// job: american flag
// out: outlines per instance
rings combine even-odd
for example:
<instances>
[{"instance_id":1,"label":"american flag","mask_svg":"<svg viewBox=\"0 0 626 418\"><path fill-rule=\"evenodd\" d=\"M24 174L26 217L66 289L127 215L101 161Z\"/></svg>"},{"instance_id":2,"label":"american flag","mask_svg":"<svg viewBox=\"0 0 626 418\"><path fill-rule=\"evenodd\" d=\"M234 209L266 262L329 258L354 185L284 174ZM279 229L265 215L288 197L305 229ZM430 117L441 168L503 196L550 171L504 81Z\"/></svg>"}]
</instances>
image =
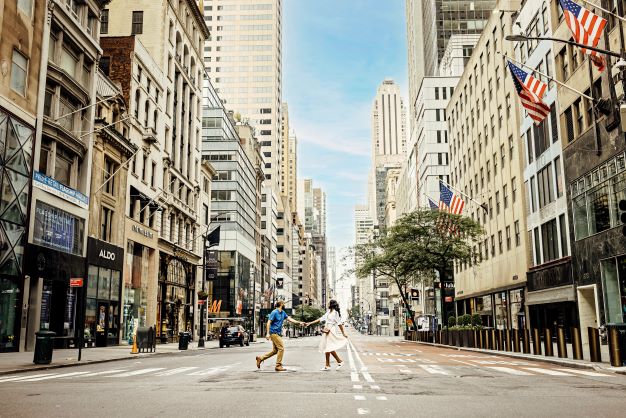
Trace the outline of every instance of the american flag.
<instances>
[{"instance_id":1,"label":"american flag","mask_svg":"<svg viewBox=\"0 0 626 418\"><path fill-rule=\"evenodd\" d=\"M565 20L573 35L574 41L589 46L596 47L607 23L606 20L583 7L580 6L571 0L558 0L564 13ZM600 56L598 52L582 48L582 52L590 55L590 58L599 71L603 71L605 67L605 60Z\"/></svg>"},{"instance_id":2,"label":"american flag","mask_svg":"<svg viewBox=\"0 0 626 418\"><path fill-rule=\"evenodd\" d=\"M546 105L535 91L540 92L542 96L546 89L540 86L539 83L544 84L533 77L509 61L508 64L513 80L515 88L521 101L522 106L527 110L530 117L534 120L535 124L541 123L550 113L550 107ZM533 86L533 91L527 86L529 85ZM529 81L530 78L534 79Z\"/></svg>"},{"instance_id":3,"label":"american flag","mask_svg":"<svg viewBox=\"0 0 626 418\"><path fill-rule=\"evenodd\" d=\"M429 206L431 210L438 210L439 208L438 206L432 199L428 198Z\"/></svg>"},{"instance_id":4,"label":"american flag","mask_svg":"<svg viewBox=\"0 0 626 418\"><path fill-rule=\"evenodd\" d=\"M447 187L440 181L440 209L442 204L442 203L448 208L448 212L457 215L461 214L464 208L465 202L460 197L456 195Z\"/></svg>"}]
</instances>

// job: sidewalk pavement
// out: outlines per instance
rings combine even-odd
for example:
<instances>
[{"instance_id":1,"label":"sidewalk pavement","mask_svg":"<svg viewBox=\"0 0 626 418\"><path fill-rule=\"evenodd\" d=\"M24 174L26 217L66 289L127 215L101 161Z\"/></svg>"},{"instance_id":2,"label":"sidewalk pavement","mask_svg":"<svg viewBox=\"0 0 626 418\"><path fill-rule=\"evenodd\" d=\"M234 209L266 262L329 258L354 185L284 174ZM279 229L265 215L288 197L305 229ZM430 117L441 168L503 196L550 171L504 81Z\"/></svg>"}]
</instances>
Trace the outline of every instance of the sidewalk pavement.
<instances>
[{"instance_id":1,"label":"sidewalk pavement","mask_svg":"<svg viewBox=\"0 0 626 418\"><path fill-rule=\"evenodd\" d=\"M81 362L78 361L78 349L58 349L54 350L51 363L46 365L38 365L33 363L34 351L22 352L4 353L0 354L0 375L19 373L42 370L83 365L87 365L122 360L143 358L157 356L172 355L184 352L178 349L178 343L168 343L166 344L157 344L155 352L131 354L131 345L123 345L107 347L89 348L82 349ZM219 344L217 340L205 341L205 348L197 348L197 342L189 342L188 351L200 351L210 349L219 349ZM249 344L258 344L264 342L265 338L261 338Z\"/></svg>"},{"instance_id":2,"label":"sidewalk pavement","mask_svg":"<svg viewBox=\"0 0 626 418\"><path fill-rule=\"evenodd\" d=\"M582 360L576 360L569 358L560 358L556 356L556 347L554 350L555 356L536 355L504 351L500 351L483 349L464 347L459 347L433 343L403 340L410 343L427 345L454 350L467 351L497 356L501 356L534 361L541 361L565 367L578 368L587 368L602 371L612 372L626 375L626 367L612 367L609 362L609 356L608 349L602 351L602 358L603 362L599 363ZM571 348L568 352L571 354Z\"/></svg>"}]
</instances>

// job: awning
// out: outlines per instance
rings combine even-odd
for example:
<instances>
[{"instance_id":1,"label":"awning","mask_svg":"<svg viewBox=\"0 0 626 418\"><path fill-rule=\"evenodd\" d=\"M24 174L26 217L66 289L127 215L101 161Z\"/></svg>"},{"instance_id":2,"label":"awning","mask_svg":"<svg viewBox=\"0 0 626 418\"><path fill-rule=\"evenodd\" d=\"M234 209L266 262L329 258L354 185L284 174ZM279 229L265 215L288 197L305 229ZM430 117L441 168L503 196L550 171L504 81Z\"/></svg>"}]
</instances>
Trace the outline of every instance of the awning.
<instances>
[{"instance_id":1,"label":"awning","mask_svg":"<svg viewBox=\"0 0 626 418\"><path fill-rule=\"evenodd\" d=\"M162 207L157 203L155 199L148 196L141 192L133 186L131 184L130 189L130 198L137 198L140 200L142 208L148 205L152 211L161 211Z\"/></svg>"},{"instance_id":2,"label":"awning","mask_svg":"<svg viewBox=\"0 0 626 418\"><path fill-rule=\"evenodd\" d=\"M574 286L572 285L530 292L527 293L526 302L525 300L526 305L533 305L554 303L563 302L575 302L575 297Z\"/></svg>"}]
</instances>

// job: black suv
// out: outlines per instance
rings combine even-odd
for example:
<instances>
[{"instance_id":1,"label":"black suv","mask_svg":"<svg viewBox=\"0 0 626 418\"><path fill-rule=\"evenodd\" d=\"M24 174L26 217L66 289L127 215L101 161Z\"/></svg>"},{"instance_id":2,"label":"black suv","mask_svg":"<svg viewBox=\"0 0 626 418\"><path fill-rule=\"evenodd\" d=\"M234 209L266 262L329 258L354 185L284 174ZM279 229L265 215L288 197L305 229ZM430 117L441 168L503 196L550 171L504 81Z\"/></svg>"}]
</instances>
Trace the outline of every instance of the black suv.
<instances>
[{"instance_id":1,"label":"black suv","mask_svg":"<svg viewBox=\"0 0 626 418\"><path fill-rule=\"evenodd\" d=\"M249 335L245 329L241 325L231 326L223 330L220 334L219 345L221 349L225 346L228 347L232 344L238 344L241 346L249 346Z\"/></svg>"}]
</instances>

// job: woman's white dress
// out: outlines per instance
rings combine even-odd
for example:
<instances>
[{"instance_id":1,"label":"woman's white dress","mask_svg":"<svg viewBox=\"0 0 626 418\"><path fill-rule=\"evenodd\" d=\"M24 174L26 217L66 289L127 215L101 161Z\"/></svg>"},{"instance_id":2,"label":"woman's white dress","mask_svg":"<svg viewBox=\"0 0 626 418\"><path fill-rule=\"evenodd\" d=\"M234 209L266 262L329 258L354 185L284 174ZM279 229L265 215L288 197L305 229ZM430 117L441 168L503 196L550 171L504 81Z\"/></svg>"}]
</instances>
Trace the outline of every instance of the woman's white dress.
<instances>
[{"instance_id":1,"label":"woman's white dress","mask_svg":"<svg viewBox=\"0 0 626 418\"><path fill-rule=\"evenodd\" d=\"M330 333L323 333L321 341L319 345L319 351L322 353L326 353L338 350L346 346L348 340L342 335L338 326L344 323L340 315L335 311L328 310L321 319L321 322L324 322L325 327L329 329Z\"/></svg>"}]
</instances>

